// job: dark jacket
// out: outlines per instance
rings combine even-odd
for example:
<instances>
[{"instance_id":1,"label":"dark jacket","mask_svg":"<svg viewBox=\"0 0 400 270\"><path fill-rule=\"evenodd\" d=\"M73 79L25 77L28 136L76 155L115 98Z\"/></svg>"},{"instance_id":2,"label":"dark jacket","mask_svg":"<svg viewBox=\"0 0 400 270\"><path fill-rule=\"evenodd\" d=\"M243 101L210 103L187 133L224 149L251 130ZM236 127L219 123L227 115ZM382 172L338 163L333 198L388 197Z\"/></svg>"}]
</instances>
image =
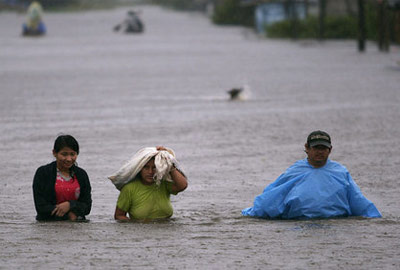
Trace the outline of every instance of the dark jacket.
<instances>
[{"instance_id":1,"label":"dark jacket","mask_svg":"<svg viewBox=\"0 0 400 270\"><path fill-rule=\"evenodd\" d=\"M36 172L33 181L33 193L35 206L37 214L36 219L39 220L61 220L68 219L68 213L63 217L52 216L51 213L56 206L56 201L55 186L57 171L56 162L55 162L39 167ZM92 202L91 195L91 187L87 173L82 169L74 165L71 168L71 173L76 175L78 181L80 186L80 195L78 200L70 200L70 210L79 217L84 218L84 216L90 214Z\"/></svg>"}]
</instances>

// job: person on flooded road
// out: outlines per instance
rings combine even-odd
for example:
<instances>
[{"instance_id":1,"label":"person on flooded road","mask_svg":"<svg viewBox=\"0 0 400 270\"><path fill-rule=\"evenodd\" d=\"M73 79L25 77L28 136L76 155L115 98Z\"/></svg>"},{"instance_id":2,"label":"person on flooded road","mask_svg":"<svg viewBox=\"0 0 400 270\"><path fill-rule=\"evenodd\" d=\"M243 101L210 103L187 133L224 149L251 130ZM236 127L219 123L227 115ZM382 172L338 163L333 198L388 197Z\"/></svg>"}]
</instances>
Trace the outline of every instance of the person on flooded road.
<instances>
[{"instance_id":1,"label":"person on flooded road","mask_svg":"<svg viewBox=\"0 0 400 270\"><path fill-rule=\"evenodd\" d=\"M241 211L244 216L248 216L264 218L299 219L355 216L374 217L374 218L381 217L381 215L373 203L363 196L360 190L345 167L337 162L332 161L328 158L332 150L331 137L326 132L318 130L309 134L304 148L308 158L298 161L290 167L271 184L264 189L263 193L255 198L253 207L247 208Z\"/></svg>"},{"instance_id":2,"label":"person on flooded road","mask_svg":"<svg viewBox=\"0 0 400 270\"><path fill-rule=\"evenodd\" d=\"M109 178L120 192L117 202L114 218L118 220L146 221L164 219L170 218L173 214L173 209L170 200L170 194L176 195L186 189L188 185L186 177L180 168L175 158L175 154L172 150L159 145L158 147L149 147L139 150L128 163L123 166L117 173Z\"/></svg>"},{"instance_id":3,"label":"person on flooded road","mask_svg":"<svg viewBox=\"0 0 400 270\"><path fill-rule=\"evenodd\" d=\"M88 175L84 170L76 165L76 160L79 154L79 145L75 138L70 135L59 135L55 141L53 150L53 154L56 160L49 164L39 167L35 174L33 182L33 193L35 206L37 214L36 220L69 220L73 221L80 220L85 220L85 216L90 213L92 204L91 193L91 187Z\"/></svg>"},{"instance_id":4,"label":"person on flooded road","mask_svg":"<svg viewBox=\"0 0 400 270\"><path fill-rule=\"evenodd\" d=\"M22 35L25 36L40 36L45 34L46 32L46 27L44 23L42 18L43 16L43 9L40 3L36 1L34 1L29 5L27 13L27 19L26 23L23 24L22 31Z\"/></svg>"},{"instance_id":5,"label":"person on flooded road","mask_svg":"<svg viewBox=\"0 0 400 270\"><path fill-rule=\"evenodd\" d=\"M144 32L144 25L142 21L139 16L139 12L131 10L127 12L127 15L123 22L120 23L114 27L114 31L118 31L121 30L125 33L140 33Z\"/></svg>"}]
</instances>

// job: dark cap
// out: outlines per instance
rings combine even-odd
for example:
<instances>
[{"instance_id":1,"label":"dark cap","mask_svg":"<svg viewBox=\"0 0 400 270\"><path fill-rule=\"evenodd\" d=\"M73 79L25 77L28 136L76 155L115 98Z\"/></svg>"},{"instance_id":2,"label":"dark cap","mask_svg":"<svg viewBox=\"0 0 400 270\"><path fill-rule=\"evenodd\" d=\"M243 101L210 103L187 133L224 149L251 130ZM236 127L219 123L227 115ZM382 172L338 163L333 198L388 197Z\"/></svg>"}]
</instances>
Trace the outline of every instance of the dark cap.
<instances>
[{"instance_id":1,"label":"dark cap","mask_svg":"<svg viewBox=\"0 0 400 270\"><path fill-rule=\"evenodd\" d=\"M319 145L323 145L329 148L331 148L331 140L330 136L326 132L318 130L319 131L314 131L308 135L307 142L307 143L309 147L313 147Z\"/></svg>"}]
</instances>

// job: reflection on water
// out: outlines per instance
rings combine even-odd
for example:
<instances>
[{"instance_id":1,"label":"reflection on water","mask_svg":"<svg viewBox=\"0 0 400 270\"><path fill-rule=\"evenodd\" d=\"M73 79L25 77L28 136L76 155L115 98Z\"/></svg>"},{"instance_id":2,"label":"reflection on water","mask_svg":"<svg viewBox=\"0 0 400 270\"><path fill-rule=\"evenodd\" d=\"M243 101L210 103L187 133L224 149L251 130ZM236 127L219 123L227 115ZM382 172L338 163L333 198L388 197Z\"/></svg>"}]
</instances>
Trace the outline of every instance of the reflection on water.
<instances>
[{"instance_id":1,"label":"reflection on water","mask_svg":"<svg viewBox=\"0 0 400 270\"><path fill-rule=\"evenodd\" d=\"M125 9L79 13L47 13L48 36L40 39L21 38L18 31L24 15L0 13L0 107L1 145L0 238L3 244L0 261L3 268L88 268L205 269L237 268L264 269L394 269L400 266L398 180L400 171L399 72L390 68L396 55L379 53L371 44L366 54L358 54L354 42L311 43L307 46L290 42L258 39L248 31L234 27L214 27L205 17L190 13L178 13L153 7L143 7L142 17L146 24L146 32L139 36L115 34L111 27L126 13ZM296 160L304 157L303 146L309 132L316 129L326 129L332 136L334 149L331 157L346 165L366 196L374 202L383 215L382 219L357 218L302 221L265 220L241 217L240 210L250 206L254 198L285 169ZM112 220L118 193L107 177L140 147L162 145L173 147L189 177L189 189L172 199L175 214L170 221L138 223L119 223ZM51 149L55 137L61 132L74 134L81 146L79 165L88 171L93 189L93 207L88 223L57 222L35 222L31 186L34 173L38 166L52 161ZM245 101L230 102L227 90L248 84L251 93Z\"/></svg>"}]
</instances>

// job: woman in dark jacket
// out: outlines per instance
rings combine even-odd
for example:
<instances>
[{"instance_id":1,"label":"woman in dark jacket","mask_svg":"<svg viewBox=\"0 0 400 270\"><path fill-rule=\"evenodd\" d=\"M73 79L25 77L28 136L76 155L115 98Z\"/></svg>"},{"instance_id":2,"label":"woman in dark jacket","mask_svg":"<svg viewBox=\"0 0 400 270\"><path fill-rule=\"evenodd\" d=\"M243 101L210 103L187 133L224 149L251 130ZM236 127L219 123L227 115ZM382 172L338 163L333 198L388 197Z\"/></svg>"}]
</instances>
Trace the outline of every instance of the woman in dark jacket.
<instances>
[{"instance_id":1,"label":"woman in dark jacket","mask_svg":"<svg viewBox=\"0 0 400 270\"><path fill-rule=\"evenodd\" d=\"M35 174L33 182L33 195L37 214L36 219L39 220L72 220L72 221L84 219L90 212L92 203L91 194L91 188L88 176L86 172L75 164L77 158L79 153L79 146L77 141L70 135L61 135L56 140L54 144L53 154L56 159L56 161L38 168Z\"/></svg>"}]
</instances>

